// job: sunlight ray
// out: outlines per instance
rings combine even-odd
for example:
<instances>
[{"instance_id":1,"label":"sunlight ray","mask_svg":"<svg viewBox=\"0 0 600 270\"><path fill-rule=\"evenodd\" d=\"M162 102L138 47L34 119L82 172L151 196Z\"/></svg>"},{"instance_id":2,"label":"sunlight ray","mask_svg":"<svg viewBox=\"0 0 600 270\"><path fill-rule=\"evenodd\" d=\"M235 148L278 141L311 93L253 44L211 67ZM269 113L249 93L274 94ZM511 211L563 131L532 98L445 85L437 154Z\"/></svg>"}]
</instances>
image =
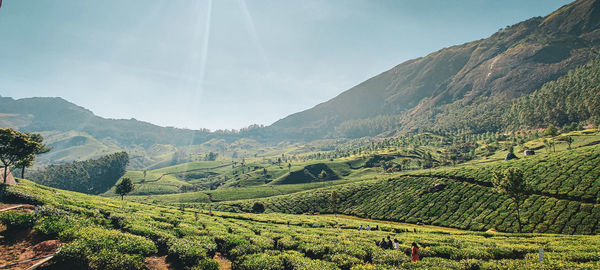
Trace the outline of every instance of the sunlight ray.
<instances>
[{"instance_id":1,"label":"sunlight ray","mask_svg":"<svg viewBox=\"0 0 600 270\"><path fill-rule=\"evenodd\" d=\"M254 21L247 5L246 0L238 0L238 4L239 3L244 14L244 19L250 35L251 35L254 46L258 49L260 57L267 69L270 74L272 70L270 63L263 46L261 42L255 26Z\"/></svg>"}]
</instances>

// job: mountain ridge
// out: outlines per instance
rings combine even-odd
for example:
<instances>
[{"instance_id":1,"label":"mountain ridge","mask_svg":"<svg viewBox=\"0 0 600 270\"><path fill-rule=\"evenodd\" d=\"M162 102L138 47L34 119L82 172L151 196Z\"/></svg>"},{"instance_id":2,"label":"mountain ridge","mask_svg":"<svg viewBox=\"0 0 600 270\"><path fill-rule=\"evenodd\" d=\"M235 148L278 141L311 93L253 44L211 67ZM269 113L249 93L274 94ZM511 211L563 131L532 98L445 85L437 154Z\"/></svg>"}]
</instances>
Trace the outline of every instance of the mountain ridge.
<instances>
[{"instance_id":1,"label":"mountain ridge","mask_svg":"<svg viewBox=\"0 0 600 270\"><path fill-rule=\"evenodd\" d=\"M290 115L276 122L271 126L289 132L314 133L315 137L330 135L334 129L344 121L362 119L383 115L404 115L403 124L410 124L411 117L429 113L435 113L435 107L457 101L467 105L479 97L485 96L503 100L508 100L533 92L545 83L556 79L564 75L569 71L588 62L596 53L600 40L600 0L580 0L564 6L545 17L535 17L500 30L487 38L443 49L423 57L406 61L344 92L337 96L310 109Z\"/></svg>"}]
</instances>

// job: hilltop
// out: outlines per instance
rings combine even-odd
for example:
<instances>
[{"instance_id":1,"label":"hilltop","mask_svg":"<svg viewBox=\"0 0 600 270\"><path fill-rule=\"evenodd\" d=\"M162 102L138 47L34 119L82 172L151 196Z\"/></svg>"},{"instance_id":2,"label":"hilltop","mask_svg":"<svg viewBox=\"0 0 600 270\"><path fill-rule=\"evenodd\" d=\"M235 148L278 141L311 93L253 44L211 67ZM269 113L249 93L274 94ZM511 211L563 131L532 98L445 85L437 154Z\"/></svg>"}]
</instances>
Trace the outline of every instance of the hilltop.
<instances>
[{"instance_id":1,"label":"hilltop","mask_svg":"<svg viewBox=\"0 0 600 270\"><path fill-rule=\"evenodd\" d=\"M440 128L461 128L479 132L506 130L507 126L502 124L480 128L462 124L459 118L478 114L467 114L471 110L477 110L488 118L501 121L502 107L510 107L513 99L533 92L546 83L567 74L571 70L597 57L597 49L600 44L600 0L579 0L565 6L545 17L536 17L505 28L487 38L443 49L420 58L407 61L366 81L315 107L289 116L272 124L273 129L291 136L316 138L326 136L348 136L352 137L373 136L384 132L424 130L439 128L438 118L451 122ZM458 119L445 117L448 113L459 115ZM494 106L501 103L500 109Z\"/></svg>"},{"instance_id":2,"label":"hilltop","mask_svg":"<svg viewBox=\"0 0 600 270\"><path fill-rule=\"evenodd\" d=\"M578 0L544 17L536 17L505 28L487 38L443 49L420 58L407 61L344 92L338 96L311 109L288 116L267 127L254 126L238 131L226 131L190 130L158 126L133 119L106 119L95 115L90 111L60 98L28 98L24 99L0 98L0 124L27 132L40 132L55 149L40 158L40 164L62 163L93 158L124 150L131 154L131 169L156 168L197 160L210 152L218 153L222 157L244 157L278 155L289 152L308 152L335 148L351 139L363 137L390 137L413 133L468 133L507 132L524 129L545 128L549 123L560 127L572 124L600 124L599 96L597 89L600 67L598 59L600 2L596 0Z\"/></svg>"}]
</instances>

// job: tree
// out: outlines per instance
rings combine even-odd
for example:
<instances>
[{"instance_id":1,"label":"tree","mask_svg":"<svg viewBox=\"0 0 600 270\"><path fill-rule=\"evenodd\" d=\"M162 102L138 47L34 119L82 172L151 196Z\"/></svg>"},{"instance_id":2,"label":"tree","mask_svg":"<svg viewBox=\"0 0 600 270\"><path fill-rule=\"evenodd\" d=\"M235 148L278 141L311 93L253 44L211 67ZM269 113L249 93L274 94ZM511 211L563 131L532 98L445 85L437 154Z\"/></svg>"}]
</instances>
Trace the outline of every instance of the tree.
<instances>
[{"instance_id":1,"label":"tree","mask_svg":"<svg viewBox=\"0 0 600 270\"><path fill-rule=\"evenodd\" d=\"M122 200L123 200L124 195L128 194L129 193L134 190L134 185L131 180L131 179L126 177L121 180L121 181L116 187L116 193L120 195Z\"/></svg>"},{"instance_id":2,"label":"tree","mask_svg":"<svg viewBox=\"0 0 600 270\"><path fill-rule=\"evenodd\" d=\"M554 125L550 124L545 130L543 134L545 136L553 137L558 135L558 130Z\"/></svg>"},{"instance_id":3,"label":"tree","mask_svg":"<svg viewBox=\"0 0 600 270\"><path fill-rule=\"evenodd\" d=\"M546 149L546 152L548 152L548 154L551 150L551 142L549 140L545 139L544 138L543 142Z\"/></svg>"},{"instance_id":4,"label":"tree","mask_svg":"<svg viewBox=\"0 0 600 270\"><path fill-rule=\"evenodd\" d=\"M567 141L568 146L568 150L571 150L572 143L574 142L574 138L573 140L572 136L567 136L565 139L566 143Z\"/></svg>"},{"instance_id":5,"label":"tree","mask_svg":"<svg viewBox=\"0 0 600 270\"><path fill-rule=\"evenodd\" d=\"M503 172L498 171L494 172L492 182L495 191L499 193L507 196L515 203L516 213L516 217L518 225L518 232L520 233L522 229L522 225L520 217L520 206L527 197L531 192L531 189L524 179L521 171L517 168L508 168Z\"/></svg>"},{"instance_id":6,"label":"tree","mask_svg":"<svg viewBox=\"0 0 600 270\"><path fill-rule=\"evenodd\" d=\"M210 153L206 154L205 160L210 161L215 161L218 155L219 154L212 152L208 152Z\"/></svg>"},{"instance_id":7,"label":"tree","mask_svg":"<svg viewBox=\"0 0 600 270\"><path fill-rule=\"evenodd\" d=\"M333 213L336 214L337 210L337 204L339 203L339 199L340 195L338 191L334 190L332 191L331 192L329 198L329 202Z\"/></svg>"},{"instance_id":8,"label":"tree","mask_svg":"<svg viewBox=\"0 0 600 270\"><path fill-rule=\"evenodd\" d=\"M25 164L27 160L31 160L32 163L35 158L35 154L36 150L41 148L40 143L36 142L29 134L19 132L9 128L2 128L0 131L0 161L2 162L4 169L4 181L6 184L7 173L10 166L21 163Z\"/></svg>"},{"instance_id":9,"label":"tree","mask_svg":"<svg viewBox=\"0 0 600 270\"><path fill-rule=\"evenodd\" d=\"M40 184L52 187L90 194L98 194L103 193L115 186L124 175L126 171L126 167L129 160L127 152L119 152L95 159L83 161L78 161L65 164L48 166L45 170L39 170L30 174L29 179Z\"/></svg>"},{"instance_id":10,"label":"tree","mask_svg":"<svg viewBox=\"0 0 600 270\"><path fill-rule=\"evenodd\" d=\"M423 168L425 169L432 168L434 164L434 160L430 152L425 152L422 157L423 161Z\"/></svg>"},{"instance_id":11,"label":"tree","mask_svg":"<svg viewBox=\"0 0 600 270\"><path fill-rule=\"evenodd\" d=\"M40 134L32 133L33 134L28 134L32 140L38 143L37 147L34 152L34 155L30 155L29 157L18 162L14 165L17 168L21 168L21 178L24 178L25 168L28 167L32 166L36 155L46 153L52 150L52 147L47 147L43 142L43 138Z\"/></svg>"},{"instance_id":12,"label":"tree","mask_svg":"<svg viewBox=\"0 0 600 270\"><path fill-rule=\"evenodd\" d=\"M265 211L265 207L264 203L258 201L254 203L252 207L252 212L255 213L263 213Z\"/></svg>"}]
</instances>

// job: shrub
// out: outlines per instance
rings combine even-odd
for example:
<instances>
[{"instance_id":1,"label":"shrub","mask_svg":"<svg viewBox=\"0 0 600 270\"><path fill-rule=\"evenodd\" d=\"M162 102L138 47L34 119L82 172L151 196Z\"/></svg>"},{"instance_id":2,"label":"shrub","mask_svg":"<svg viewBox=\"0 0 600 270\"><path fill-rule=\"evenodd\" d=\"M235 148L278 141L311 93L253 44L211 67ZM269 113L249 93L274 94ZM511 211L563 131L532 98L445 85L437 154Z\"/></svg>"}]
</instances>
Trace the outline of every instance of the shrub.
<instances>
[{"instance_id":1,"label":"shrub","mask_svg":"<svg viewBox=\"0 0 600 270\"><path fill-rule=\"evenodd\" d=\"M304 270L320 269L321 270L333 270L339 268L333 263L320 260L313 260L309 258L305 257L300 253L296 251L286 251L280 255L284 265L285 269Z\"/></svg>"},{"instance_id":2,"label":"shrub","mask_svg":"<svg viewBox=\"0 0 600 270\"><path fill-rule=\"evenodd\" d=\"M233 261L237 261L242 256L260 252L263 250L261 248L255 245L248 243L244 243L239 245L229 251L229 255L230 257Z\"/></svg>"},{"instance_id":3,"label":"shrub","mask_svg":"<svg viewBox=\"0 0 600 270\"><path fill-rule=\"evenodd\" d=\"M131 254L138 254L144 256L156 253L157 250L153 242L143 237L117 231L94 227L80 227L76 226L63 231L58 235L64 240L74 240L60 251L68 250L64 255L75 259L82 258L89 258L94 254L104 249L117 251L122 253Z\"/></svg>"},{"instance_id":4,"label":"shrub","mask_svg":"<svg viewBox=\"0 0 600 270\"><path fill-rule=\"evenodd\" d=\"M265 206L263 202L258 201L254 203L252 207L252 212L255 213L263 213L265 210Z\"/></svg>"},{"instance_id":5,"label":"shrub","mask_svg":"<svg viewBox=\"0 0 600 270\"><path fill-rule=\"evenodd\" d=\"M125 269L130 270L138 270L145 269L145 263L143 257L137 254L123 254L115 250L103 249L89 256L89 261L88 265L90 269L113 270L121 270Z\"/></svg>"},{"instance_id":6,"label":"shrub","mask_svg":"<svg viewBox=\"0 0 600 270\"><path fill-rule=\"evenodd\" d=\"M196 265L202 261L210 257L214 253L216 249L216 245L207 237L188 237L180 239L172 239L169 243L168 255L169 259L174 261L182 265L187 266L191 266Z\"/></svg>"},{"instance_id":7,"label":"shrub","mask_svg":"<svg viewBox=\"0 0 600 270\"><path fill-rule=\"evenodd\" d=\"M352 266L363 264L363 261L355 257L345 254L334 254L328 256L327 259L328 260L334 263L343 270L349 270Z\"/></svg>"},{"instance_id":8,"label":"shrub","mask_svg":"<svg viewBox=\"0 0 600 270\"><path fill-rule=\"evenodd\" d=\"M279 256L272 256L268 254L263 253L261 254L256 254L246 255L241 258L241 263L236 267L240 270L285 270L284 266L283 261Z\"/></svg>"},{"instance_id":9,"label":"shrub","mask_svg":"<svg viewBox=\"0 0 600 270\"><path fill-rule=\"evenodd\" d=\"M219 270L219 263L213 259L202 259L197 265L190 268L190 270Z\"/></svg>"},{"instance_id":10,"label":"shrub","mask_svg":"<svg viewBox=\"0 0 600 270\"><path fill-rule=\"evenodd\" d=\"M408 262L411 260L410 259L407 255L402 252L398 250L389 250L377 249L373 254L372 262L375 264L385 264L389 265L398 266L402 264L403 263Z\"/></svg>"},{"instance_id":11,"label":"shrub","mask_svg":"<svg viewBox=\"0 0 600 270\"><path fill-rule=\"evenodd\" d=\"M134 234L146 237L152 240L156 245L159 253L167 253L169 247L168 243L177 237L172 234L162 231L150 226L143 226L139 224L134 224L127 228L127 231Z\"/></svg>"},{"instance_id":12,"label":"shrub","mask_svg":"<svg viewBox=\"0 0 600 270\"><path fill-rule=\"evenodd\" d=\"M35 227L35 230L41 233L46 236L51 237L55 237L68 228L73 226L73 221L66 217L56 216L49 216L41 219Z\"/></svg>"},{"instance_id":13,"label":"shrub","mask_svg":"<svg viewBox=\"0 0 600 270\"><path fill-rule=\"evenodd\" d=\"M15 229L22 229L31 228L34 226L36 219L34 214L26 212L18 211L9 211L7 212L0 213L0 222L7 227L8 230Z\"/></svg>"}]
</instances>

